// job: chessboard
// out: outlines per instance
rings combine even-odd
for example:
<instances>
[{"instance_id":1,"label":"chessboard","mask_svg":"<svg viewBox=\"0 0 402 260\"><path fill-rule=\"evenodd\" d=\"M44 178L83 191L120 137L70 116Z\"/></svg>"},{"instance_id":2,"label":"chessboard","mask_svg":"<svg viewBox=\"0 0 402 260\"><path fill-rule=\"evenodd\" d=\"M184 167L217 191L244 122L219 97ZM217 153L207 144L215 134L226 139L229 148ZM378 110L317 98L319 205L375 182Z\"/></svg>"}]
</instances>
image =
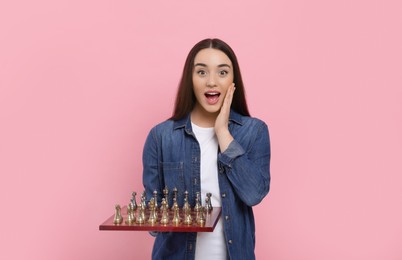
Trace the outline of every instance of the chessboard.
<instances>
[{"instance_id":1,"label":"chessboard","mask_svg":"<svg viewBox=\"0 0 402 260\"><path fill-rule=\"evenodd\" d=\"M179 214L180 222L174 224L174 213L170 209L167 213L167 224L161 224L163 214L161 210L155 213L156 215L154 222L149 220L152 213L150 209L147 208L144 212L144 223L138 223L135 221L128 221L130 209L126 205L121 209L120 218L121 216L120 223L115 223L116 216L115 214L110 217L99 226L99 230L133 231L146 231L169 232L213 232L214 229L221 215L221 207L212 207L212 210L205 212L204 219L205 219L204 223L200 225L197 221L197 212L191 208L190 214L191 216L191 223L185 223L186 215L182 212ZM137 211L132 213L134 213L138 215Z\"/></svg>"},{"instance_id":2,"label":"chessboard","mask_svg":"<svg viewBox=\"0 0 402 260\"><path fill-rule=\"evenodd\" d=\"M158 202L158 192L155 190L147 205L145 190L141 195L141 201L137 205L136 196L137 194L134 190L129 204L122 209L119 204L115 205L115 214L107 219L104 223L99 226L99 230L123 230L146 231L171 232L212 232L214 229L221 215L221 207L213 207L211 203L211 193L207 193L205 199L205 206L202 206L200 192L196 192L195 205L191 206L189 202L189 195L188 191L184 191L184 205L179 208L178 199L179 192L175 187L171 197L169 191L166 186L163 190L163 196L160 206ZM169 206L169 198L173 199L173 205Z\"/></svg>"}]
</instances>

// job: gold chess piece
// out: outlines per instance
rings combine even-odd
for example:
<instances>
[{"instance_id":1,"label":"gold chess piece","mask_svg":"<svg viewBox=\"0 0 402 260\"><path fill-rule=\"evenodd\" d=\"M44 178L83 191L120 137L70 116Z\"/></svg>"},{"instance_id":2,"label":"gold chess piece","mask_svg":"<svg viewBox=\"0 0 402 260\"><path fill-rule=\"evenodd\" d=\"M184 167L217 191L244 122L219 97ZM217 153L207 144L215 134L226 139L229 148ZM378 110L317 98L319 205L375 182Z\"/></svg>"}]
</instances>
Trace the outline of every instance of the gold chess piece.
<instances>
[{"instance_id":1,"label":"gold chess piece","mask_svg":"<svg viewBox=\"0 0 402 260\"><path fill-rule=\"evenodd\" d=\"M135 223L135 217L133 208L132 204L128 204L127 209L127 218L125 222L128 225L133 225L131 224Z\"/></svg>"},{"instance_id":2,"label":"gold chess piece","mask_svg":"<svg viewBox=\"0 0 402 260\"><path fill-rule=\"evenodd\" d=\"M113 223L117 225L121 224L123 222L123 218L121 214L121 209L120 205L116 204L118 205L115 205L115 215Z\"/></svg>"},{"instance_id":3,"label":"gold chess piece","mask_svg":"<svg viewBox=\"0 0 402 260\"><path fill-rule=\"evenodd\" d=\"M174 214L173 216L172 223L177 226L181 223L181 220L179 212L179 207L176 201L173 205L173 214Z\"/></svg>"},{"instance_id":4,"label":"gold chess piece","mask_svg":"<svg viewBox=\"0 0 402 260\"><path fill-rule=\"evenodd\" d=\"M185 215L183 223L186 225L191 225L192 223L191 209L190 207L186 207L185 210Z\"/></svg>"},{"instance_id":5,"label":"gold chess piece","mask_svg":"<svg viewBox=\"0 0 402 260\"><path fill-rule=\"evenodd\" d=\"M197 213L197 224L200 226L204 226L205 224L205 219L204 212L205 208L204 207L200 207L200 211L198 212Z\"/></svg>"},{"instance_id":6,"label":"gold chess piece","mask_svg":"<svg viewBox=\"0 0 402 260\"><path fill-rule=\"evenodd\" d=\"M167 203L165 199L166 198L163 198L161 203L162 205L161 204L162 215L160 223L163 225L167 225L169 223L168 210Z\"/></svg>"},{"instance_id":7,"label":"gold chess piece","mask_svg":"<svg viewBox=\"0 0 402 260\"><path fill-rule=\"evenodd\" d=\"M150 210L150 215L148 221L149 224L152 225L156 224L157 220L157 218L155 206L155 202L154 198L151 198L150 202L149 202L148 206Z\"/></svg>"},{"instance_id":8,"label":"gold chess piece","mask_svg":"<svg viewBox=\"0 0 402 260\"><path fill-rule=\"evenodd\" d=\"M144 224L145 222L145 209L143 205L144 204L140 204L138 212L138 215L136 221L137 224Z\"/></svg>"}]
</instances>

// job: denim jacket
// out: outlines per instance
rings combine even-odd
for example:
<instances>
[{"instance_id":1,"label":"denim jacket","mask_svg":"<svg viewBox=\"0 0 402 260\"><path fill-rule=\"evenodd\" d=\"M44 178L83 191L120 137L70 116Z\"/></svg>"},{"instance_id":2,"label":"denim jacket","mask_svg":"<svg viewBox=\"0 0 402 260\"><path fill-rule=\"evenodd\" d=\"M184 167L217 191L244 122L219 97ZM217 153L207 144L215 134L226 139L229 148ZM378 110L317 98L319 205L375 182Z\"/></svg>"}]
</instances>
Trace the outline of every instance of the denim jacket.
<instances>
[{"instance_id":1,"label":"denim jacket","mask_svg":"<svg viewBox=\"0 0 402 260\"><path fill-rule=\"evenodd\" d=\"M268 129L267 125L259 119L243 116L231 110L229 120L229 130L234 139L223 153L218 152L218 177L222 207L222 218L227 249L229 259L255 259L254 249L255 245L255 226L252 206L259 204L267 194L270 186L270 145ZM171 191L175 186L178 190L178 203L181 208L184 202L183 193L187 190L189 194L189 202L193 207L195 203L196 192L200 192L200 148L191 127L190 115L178 121L168 120L154 127L150 132L146 140L143 153L143 181L147 199L151 199L153 190L158 190L158 200L159 206L162 198L162 191L165 186ZM156 235L151 259L194 259L197 233L184 233L162 232ZM172 200L170 196L168 205L172 205Z\"/></svg>"}]
</instances>

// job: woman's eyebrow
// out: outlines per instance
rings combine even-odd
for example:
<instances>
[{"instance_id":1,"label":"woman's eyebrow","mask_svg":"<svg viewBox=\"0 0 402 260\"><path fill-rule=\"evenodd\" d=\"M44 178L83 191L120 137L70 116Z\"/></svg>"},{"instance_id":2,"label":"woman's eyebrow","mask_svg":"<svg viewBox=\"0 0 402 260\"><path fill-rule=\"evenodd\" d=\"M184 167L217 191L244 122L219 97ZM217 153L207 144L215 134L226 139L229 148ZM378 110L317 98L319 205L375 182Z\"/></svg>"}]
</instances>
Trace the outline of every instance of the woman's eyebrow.
<instances>
[{"instance_id":1,"label":"woman's eyebrow","mask_svg":"<svg viewBox=\"0 0 402 260\"><path fill-rule=\"evenodd\" d=\"M197 66L208 67L206 64L202 63L197 63L193 66L196 67ZM220 68L221 67L227 67L231 68L230 65L226 64L219 64L221 65L216 66Z\"/></svg>"},{"instance_id":2,"label":"woman's eyebrow","mask_svg":"<svg viewBox=\"0 0 402 260\"><path fill-rule=\"evenodd\" d=\"M227 67L231 68L230 65L226 64L221 64L217 66L220 67Z\"/></svg>"}]
</instances>

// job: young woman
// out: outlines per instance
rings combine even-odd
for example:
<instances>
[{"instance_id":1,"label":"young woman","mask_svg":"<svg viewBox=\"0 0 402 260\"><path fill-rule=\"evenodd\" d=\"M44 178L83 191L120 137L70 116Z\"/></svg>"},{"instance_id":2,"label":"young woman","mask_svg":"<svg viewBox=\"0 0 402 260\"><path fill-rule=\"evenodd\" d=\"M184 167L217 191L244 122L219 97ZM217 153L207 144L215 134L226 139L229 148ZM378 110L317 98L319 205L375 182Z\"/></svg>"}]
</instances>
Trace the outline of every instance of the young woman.
<instances>
[{"instance_id":1,"label":"young woman","mask_svg":"<svg viewBox=\"0 0 402 260\"><path fill-rule=\"evenodd\" d=\"M179 85L173 116L168 120L154 127L150 132L145 143L143 155L143 181L147 198L151 198L154 190L158 191L158 202L160 206L164 187L177 188L179 194L178 199L179 207L183 206L183 191L188 191L190 205L194 206L197 191L201 193L203 202L207 192L212 193L212 206L222 208L222 216L213 232L187 233L157 232L152 255L152 259L255 259L255 227L252 207L260 202L267 195L270 185L270 145L268 127L263 121L250 117L246 102L244 88L237 59L229 45L218 39L205 39L196 44L191 50L186 60L181 81ZM172 206L172 197L168 203Z\"/></svg>"}]
</instances>

